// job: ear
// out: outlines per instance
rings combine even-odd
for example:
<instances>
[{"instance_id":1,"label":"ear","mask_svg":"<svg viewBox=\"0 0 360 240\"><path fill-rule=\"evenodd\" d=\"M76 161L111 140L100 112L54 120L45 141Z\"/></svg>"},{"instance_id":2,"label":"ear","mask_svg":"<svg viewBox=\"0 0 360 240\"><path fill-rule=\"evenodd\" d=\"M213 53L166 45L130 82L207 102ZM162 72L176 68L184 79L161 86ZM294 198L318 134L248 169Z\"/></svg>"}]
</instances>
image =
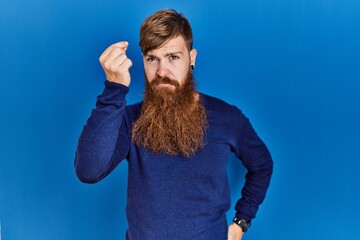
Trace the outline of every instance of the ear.
<instances>
[{"instance_id":1,"label":"ear","mask_svg":"<svg viewBox=\"0 0 360 240\"><path fill-rule=\"evenodd\" d=\"M190 65L194 65L195 66L196 61L197 51L196 49L192 49L190 52Z\"/></svg>"}]
</instances>

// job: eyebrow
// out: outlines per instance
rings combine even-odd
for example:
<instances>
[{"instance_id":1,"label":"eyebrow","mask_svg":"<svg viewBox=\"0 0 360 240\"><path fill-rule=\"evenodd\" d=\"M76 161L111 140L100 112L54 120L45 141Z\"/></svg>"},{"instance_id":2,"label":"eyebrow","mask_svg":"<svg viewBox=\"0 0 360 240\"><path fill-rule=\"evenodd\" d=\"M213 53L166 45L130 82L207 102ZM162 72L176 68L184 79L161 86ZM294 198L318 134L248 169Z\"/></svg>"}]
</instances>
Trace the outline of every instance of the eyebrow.
<instances>
[{"instance_id":1,"label":"eyebrow","mask_svg":"<svg viewBox=\"0 0 360 240\"><path fill-rule=\"evenodd\" d=\"M164 57L166 57L179 54L183 55L184 54L180 51L176 52L170 52L164 55Z\"/></svg>"},{"instance_id":2,"label":"eyebrow","mask_svg":"<svg viewBox=\"0 0 360 240\"><path fill-rule=\"evenodd\" d=\"M177 52L171 52L167 53L164 55L162 56L164 57L168 57L174 55L181 54L179 55L184 55L183 52L179 51ZM157 57L153 54L147 54L144 56L149 57Z\"/></svg>"}]
</instances>

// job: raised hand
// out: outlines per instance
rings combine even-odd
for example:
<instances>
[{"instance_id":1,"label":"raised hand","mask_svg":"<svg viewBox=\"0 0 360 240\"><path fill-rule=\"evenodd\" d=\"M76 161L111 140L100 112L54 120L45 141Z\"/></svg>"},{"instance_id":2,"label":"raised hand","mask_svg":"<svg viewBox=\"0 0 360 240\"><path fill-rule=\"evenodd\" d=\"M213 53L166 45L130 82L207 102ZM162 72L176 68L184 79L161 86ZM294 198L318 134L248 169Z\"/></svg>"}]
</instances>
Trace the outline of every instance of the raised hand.
<instances>
[{"instance_id":1,"label":"raised hand","mask_svg":"<svg viewBox=\"0 0 360 240\"><path fill-rule=\"evenodd\" d=\"M129 87L131 80L129 70L132 65L132 61L126 56L126 51L129 43L124 41L113 44L106 49L102 54L99 59L102 66L106 75L106 78L108 81L118 83Z\"/></svg>"}]
</instances>

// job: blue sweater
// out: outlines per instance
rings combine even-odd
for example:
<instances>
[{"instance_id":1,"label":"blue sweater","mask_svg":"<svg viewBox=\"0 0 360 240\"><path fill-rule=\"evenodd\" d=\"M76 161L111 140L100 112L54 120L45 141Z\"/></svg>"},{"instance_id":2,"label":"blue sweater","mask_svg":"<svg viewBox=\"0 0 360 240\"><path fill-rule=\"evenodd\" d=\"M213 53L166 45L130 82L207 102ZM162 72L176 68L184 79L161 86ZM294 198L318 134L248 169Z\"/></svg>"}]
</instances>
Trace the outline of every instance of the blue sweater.
<instances>
[{"instance_id":1,"label":"blue sweater","mask_svg":"<svg viewBox=\"0 0 360 240\"><path fill-rule=\"evenodd\" d=\"M200 99L206 110L208 125L205 141L205 146L192 157L188 159L178 156L171 156L163 154L154 154L150 151L133 143L131 136L131 125L138 118L141 108L141 103L127 106L125 99L129 87L106 81L104 91L97 99L96 107L92 112L80 136L75 157L75 168L78 178L82 181L88 183L96 183L105 177L125 158L128 162L128 181L127 204L126 210L129 227L125 238L129 240L203 240L216 240L227 239L227 224L225 215L230 207L230 198L226 167L227 159L232 152L239 158L247 169L246 181L242 191L242 196L238 201L235 208L237 217L250 221L254 218L259 206L263 201L270 181L273 163L269 152L264 144L255 132L248 120L238 108L218 99L200 93Z\"/></svg>"}]
</instances>

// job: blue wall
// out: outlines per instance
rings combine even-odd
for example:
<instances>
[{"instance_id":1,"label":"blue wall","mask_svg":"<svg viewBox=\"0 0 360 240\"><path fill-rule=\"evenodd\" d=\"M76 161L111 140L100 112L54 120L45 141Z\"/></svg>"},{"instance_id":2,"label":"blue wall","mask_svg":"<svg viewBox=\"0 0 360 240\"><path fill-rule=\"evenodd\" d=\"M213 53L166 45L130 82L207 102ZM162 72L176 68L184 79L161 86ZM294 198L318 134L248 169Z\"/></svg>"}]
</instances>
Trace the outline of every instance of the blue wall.
<instances>
[{"instance_id":1,"label":"blue wall","mask_svg":"<svg viewBox=\"0 0 360 240\"><path fill-rule=\"evenodd\" d=\"M308 1L304 0L184 1L137 1L33 0L0 0L0 219L3 240L123 239L126 228L125 209L127 163L121 164L112 175L96 185L81 184L76 178L73 169L73 160L78 136L95 103L95 97L102 92L104 75L98 61L101 52L111 43L121 40L130 41L128 56L133 60L131 92L127 98L130 103L140 100L143 86L143 70L138 41L138 29L143 19L158 9L174 8L186 15L192 23L198 56L195 74L201 91L224 99L240 107L247 115L271 151L275 162L275 169L268 195L245 239L262 239L291 240L303 239L350 240L360 239L360 174L355 173L360 167L360 3L356 0L336 0ZM244 170L239 162L232 156L229 162L229 179L231 184L233 204L239 196ZM229 219L234 214L231 208Z\"/></svg>"}]
</instances>

